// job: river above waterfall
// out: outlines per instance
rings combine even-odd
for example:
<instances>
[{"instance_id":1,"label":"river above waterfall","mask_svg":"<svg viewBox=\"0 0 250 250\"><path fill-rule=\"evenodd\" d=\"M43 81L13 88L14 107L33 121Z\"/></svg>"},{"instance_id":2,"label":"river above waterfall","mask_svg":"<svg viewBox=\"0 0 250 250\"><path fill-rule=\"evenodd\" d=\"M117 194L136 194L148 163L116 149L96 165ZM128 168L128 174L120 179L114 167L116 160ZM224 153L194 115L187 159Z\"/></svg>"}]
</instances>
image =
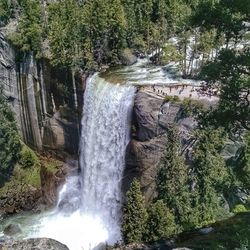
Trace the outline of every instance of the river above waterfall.
<instances>
[{"instance_id":1,"label":"river above waterfall","mask_svg":"<svg viewBox=\"0 0 250 250\"><path fill-rule=\"evenodd\" d=\"M200 82L192 79L183 79L179 73L177 65L173 63L163 66L156 66L151 63L149 57L141 59L139 58L135 64L127 66L122 66L114 68L108 69L106 72L99 74L109 82L116 83L131 85L137 86L138 85L171 85L180 84L200 86Z\"/></svg>"}]
</instances>

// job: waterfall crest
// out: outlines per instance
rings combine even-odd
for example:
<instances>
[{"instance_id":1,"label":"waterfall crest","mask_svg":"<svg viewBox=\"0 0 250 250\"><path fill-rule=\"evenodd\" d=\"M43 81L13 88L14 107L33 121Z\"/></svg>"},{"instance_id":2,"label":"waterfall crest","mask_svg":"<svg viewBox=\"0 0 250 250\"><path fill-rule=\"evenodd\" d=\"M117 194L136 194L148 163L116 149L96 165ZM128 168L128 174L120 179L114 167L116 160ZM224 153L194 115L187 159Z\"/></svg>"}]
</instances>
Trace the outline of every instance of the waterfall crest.
<instances>
[{"instance_id":1,"label":"waterfall crest","mask_svg":"<svg viewBox=\"0 0 250 250\"><path fill-rule=\"evenodd\" d=\"M79 175L69 177L66 182L59 195L59 200L56 209L50 214L42 220L35 236L53 238L65 244L72 250L82 249L87 250L95 248L104 243L113 244L121 240L120 223L121 201L122 203L121 185L123 172L125 164L125 153L126 147L129 141L130 129L130 121L135 91L135 87L131 86L111 84L96 74L88 79L84 96L84 102L82 124L82 131L80 141L80 163L81 171Z\"/></svg>"}]
</instances>

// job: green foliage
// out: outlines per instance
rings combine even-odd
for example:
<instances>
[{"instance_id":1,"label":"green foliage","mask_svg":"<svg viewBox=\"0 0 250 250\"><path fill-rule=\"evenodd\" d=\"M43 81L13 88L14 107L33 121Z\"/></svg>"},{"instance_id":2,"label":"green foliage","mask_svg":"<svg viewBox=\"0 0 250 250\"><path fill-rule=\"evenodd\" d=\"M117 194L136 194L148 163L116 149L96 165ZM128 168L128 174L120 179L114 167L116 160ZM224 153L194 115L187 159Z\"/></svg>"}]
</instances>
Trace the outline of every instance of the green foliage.
<instances>
[{"instance_id":1,"label":"green foliage","mask_svg":"<svg viewBox=\"0 0 250 250\"><path fill-rule=\"evenodd\" d=\"M178 247L185 247L196 250L201 249L207 250L216 249L221 249L225 250L232 249L241 249L248 250L250 245L249 246L250 238L250 227L249 223L250 219L250 212L240 213L226 220L217 222L211 226L214 228L214 231L208 235L202 236L194 236L193 234L191 239L189 236L188 240L184 240L184 242L178 243Z\"/></svg>"},{"instance_id":2,"label":"green foliage","mask_svg":"<svg viewBox=\"0 0 250 250\"><path fill-rule=\"evenodd\" d=\"M49 40L51 48L52 62L55 65L60 65L68 67L82 67L86 69L92 69L96 70L98 66L104 63L117 63L122 49L124 48L126 22L122 5L120 0L112 0L92 1L88 0L83 3L80 3L74 0L64 0L62 1L53 3L49 7Z\"/></svg>"},{"instance_id":3,"label":"green foliage","mask_svg":"<svg viewBox=\"0 0 250 250\"><path fill-rule=\"evenodd\" d=\"M17 31L9 35L9 38L14 45L20 48L21 51L25 52L29 52L33 51L37 57L41 57L41 47L43 31L42 20L43 20L42 15L42 8L40 3L36 0L24 0L20 2L21 10L21 14L19 22Z\"/></svg>"},{"instance_id":4,"label":"green foliage","mask_svg":"<svg viewBox=\"0 0 250 250\"><path fill-rule=\"evenodd\" d=\"M201 102L196 100L192 100L191 98L185 98L182 103L182 110L185 117L194 116L198 116L202 112L204 108L202 103Z\"/></svg>"},{"instance_id":5,"label":"green foliage","mask_svg":"<svg viewBox=\"0 0 250 250\"><path fill-rule=\"evenodd\" d=\"M11 17L13 13L14 8L17 8L17 4L15 0L0 0L0 26L7 23Z\"/></svg>"},{"instance_id":6,"label":"green foliage","mask_svg":"<svg viewBox=\"0 0 250 250\"><path fill-rule=\"evenodd\" d=\"M145 203L144 198L140 190L140 186L139 182L135 179L132 183L130 188L126 195L127 200L123 210L123 214L122 229L123 237L126 244L131 243L140 243L142 240L143 234L145 233L147 217L148 217L147 211L145 207Z\"/></svg>"},{"instance_id":7,"label":"green foliage","mask_svg":"<svg viewBox=\"0 0 250 250\"><path fill-rule=\"evenodd\" d=\"M238 204L238 206L237 204L233 210L233 213L237 214L238 213L246 212L247 211L246 207L242 204Z\"/></svg>"},{"instance_id":8,"label":"green foliage","mask_svg":"<svg viewBox=\"0 0 250 250\"><path fill-rule=\"evenodd\" d=\"M175 219L174 216L171 211L167 208L165 204L162 200L159 200L152 204L151 204L148 210L147 230L146 232L145 241L149 242L153 242L166 239L173 235L177 232L177 227L175 223Z\"/></svg>"},{"instance_id":9,"label":"green foliage","mask_svg":"<svg viewBox=\"0 0 250 250\"><path fill-rule=\"evenodd\" d=\"M50 49L50 53L46 54L51 56L52 64L67 67L78 67L89 70L96 70L103 64L115 64L120 63L121 52L127 47L144 52L149 52L156 50L155 62L158 63L167 59L161 49L168 39L170 37L187 29L193 5L183 0L174 0L170 1L156 0L91 0L82 1L70 0L53 1L44 5L36 0L25 0L19 2L21 15L19 20L18 31L10 35L10 40L24 52L33 51L37 57L42 56L42 42L48 38ZM1 0L0 5L3 19L6 19L14 9L9 5L16 0ZM177 57L181 60L178 53L175 53Z\"/></svg>"},{"instance_id":10,"label":"green foliage","mask_svg":"<svg viewBox=\"0 0 250 250\"><path fill-rule=\"evenodd\" d=\"M206 223L210 223L221 217L227 213L224 209L223 200L221 199L221 195L227 188L230 184L229 171L226 165L224 160L220 154L224 144L225 138L225 134L222 129L214 130L208 130L199 130L197 133L198 142L194 150L193 155L193 160L194 162L192 172L193 183L195 183L194 196L194 212L196 215L196 225L203 225Z\"/></svg>"},{"instance_id":11,"label":"green foliage","mask_svg":"<svg viewBox=\"0 0 250 250\"><path fill-rule=\"evenodd\" d=\"M204 67L201 73L202 77L208 82L211 87L216 86L220 91L220 99L218 107L212 110L208 115L206 121L211 124L217 126L222 126L231 131L242 127L250 131L250 109L249 100L250 79L249 75L250 63L249 57L250 57L250 49L245 49L239 52L230 49L226 49L221 51L217 59Z\"/></svg>"},{"instance_id":12,"label":"green foliage","mask_svg":"<svg viewBox=\"0 0 250 250\"><path fill-rule=\"evenodd\" d=\"M13 114L1 93L0 94L0 118L1 116L0 123L0 149L1 147L0 154L0 186L2 186L7 179L8 181L8 179L12 172L14 166L19 156L20 148L21 148L19 134L18 136L18 131L14 116L14 114Z\"/></svg>"},{"instance_id":13,"label":"green foliage","mask_svg":"<svg viewBox=\"0 0 250 250\"><path fill-rule=\"evenodd\" d=\"M85 2L83 10L83 29L91 45L93 54L92 55L94 59L98 64L105 63L116 63L120 55L121 51L124 47L125 32L126 24L125 14L120 0L106 0L100 1L96 0L92 1L90 0Z\"/></svg>"},{"instance_id":14,"label":"green foliage","mask_svg":"<svg viewBox=\"0 0 250 250\"><path fill-rule=\"evenodd\" d=\"M203 29L207 29L207 30L215 28L217 29L218 35L223 35L226 39L227 45L231 39L236 40L242 35L240 31L244 29L243 22L245 20L247 20L247 17L250 10L250 5L249 1L245 0L228 1L226 0L215 1L211 0L206 0L208 1L203 1L197 6L196 10L193 14L192 22L197 25L201 25Z\"/></svg>"},{"instance_id":15,"label":"green foliage","mask_svg":"<svg viewBox=\"0 0 250 250\"><path fill-rule=\"evenodd\" d=\"M190 200L188 186L188 168L184 162L184 157L180 155L180 140L177 134L177 130L173 127L174 128L170 128L167 134L168 141L166 147L163 159L160 166L156 181L157 184L158 198L163 200L169 209L173 210L177 223L185 228L189 227L190 206Z\"/></svg>"},{"instance_id":16,"label":"green foliage","mask_svg":"<svg viewBox=\"0 0 250 250\"><path fill-rule=\"evenodd\" d=\"M0 195L1 197L9 194L10 193L20 194L20 197L25 192L31 187L36 188L40 188L41 186L40 173L40 165L38 164L31 168L24 168L20 165L16 164L13 170L12 176L10 178L4 185L4 186L0 188Z\"/></svg>"},{"instance_id":17,"label":"green foliage","mask_svg":"<svg viewBox=\"0 0 250 250\"><path fill-rule=\"evenodd\" d=\"M162 49L163 49L163 54L160 59L160 62L158 62L162 65L165 65L171 62L178 62L183 59L182 58L182 57L178 50L176 46L172 44L165 44Z\"/></svg>"},{"instance_id":18,"label":"green foliage","mask_svg":"<svg viewBox=\"0 0 250 250\"><path fill-rule=\"evenodd\" d=\"M33 150L32 150L25 145L23 145L22 148L20 155L20 157L19 161L20 165L25 168L29 168L33 166L39 162L38 158Z\"/></svg>"},{"instance_id":19,"label":"green foliage","mask_svg":"<svg viewBox=\"0 0 250 250\"><path fill-rule=\"evenodd\" d=\"M193 21L196 25L200 26L204 33L214 31L215 35L215 41L224 40L223 44L225 44L226 48L219 51L214 61L211 62L205 65L201 73L201 77L208 82L208 87L217 88L220 94L220 101L218 107L214 109L208 114L207 119L209 125L222 126L233 132L239 128L244 128L250 131L250 115L249 96L250 80L249 75L250 63L249 59L250 53L248 46L243 46L242 50L236 47L243 40L246 33L246 29L244 25L244 21L247 21L250 9L250 2L246 0L227 1L223 0L218 1L206 0L208 1L203 1L198 5L193 17ZM213 46L212 43L209 47Z\"/></svg>"},{"instance_id":20,"label":"green foliage","mask_svg":"<svg viewBox=\"0 0 250 250\"><path fill-rule=\"evenodd\" d=\"M78 66L81 62L81 25L82 21L80 5L74 0L64 0L50 4L48 9L49 19L48 31L49 35L50 51L52 55L52 62L54 65L73 66Z\"/></svg>"},{"instance_id":21,"label":"green foliage","mask_svg":"<svg viewBox=\"0 0 250 250\"><path fill-rule=\"evenodd\" d=\"M243 139L244 145L243 149L242 151L237 162L236 163L233 167L234 167L234 171L236 175L237 179L241 181L242 187L248 190L250 190L250 132L246 132L244 136L244 141Z\"/></svg>"},{"instance_id":22,"label":"green foliage","mask_svg":"<svg viewBox=\"0 0 250 250\"><path fill-rule=\"evenodd\" d=\"M166 95L164 99L165 104L166 102L170 102L177 103L181 101L179 97L175 95L175 96Z\"/></svg>"}]
</instances>

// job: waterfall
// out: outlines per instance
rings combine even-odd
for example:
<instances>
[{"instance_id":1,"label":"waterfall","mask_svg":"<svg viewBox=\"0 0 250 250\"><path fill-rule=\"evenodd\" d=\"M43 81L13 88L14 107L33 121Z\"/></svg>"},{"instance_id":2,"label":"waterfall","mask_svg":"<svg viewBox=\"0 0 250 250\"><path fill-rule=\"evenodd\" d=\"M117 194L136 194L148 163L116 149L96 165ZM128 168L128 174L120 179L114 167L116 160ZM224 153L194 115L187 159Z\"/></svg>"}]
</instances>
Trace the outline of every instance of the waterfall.
<instances>
[{"instance_id":1,"label":"waterfall","mask_svg":"<svg viewBox=\"0 0 250 250\"><path fill-rule=\"evenodd\" d=\"M123 172L125 164L125 153L126 147L129 141L130 133L130 120L135 89L131 86L123 86L110 84L96 75L88 83L85 95L85 99L82 123L82 129L80 158L80 162L82 173L82 208L85 213L99 214L103 219L105 224L109 226L109 232L114 231L115 235L119 229L121 197L121 185Z\"/></svg>"},{"instance_id":2,"label":"waterfall","mask_svg":"<svg viewBox=\"0 0 250 250\"><path fill-rule=\"evenodd\" d=\"M121 240L120 223L122 197L121 190L121 185L125 161L125 155L126 147L129 141L130 129L130 121L135 91L135 87L131 86L111 84L96 74L88 79L84 97L84 103L82 123L82 131L80 141L80 161L81 171L78 176L72 176L67 179L66 183L60 192L59 199L56 209L42 220L36 231L32 236L47 237L53 238L65 244L72 250L78 250L82 249L87 250L100 247L103 244L113 244Z\"/></svg>"}]
</instances>

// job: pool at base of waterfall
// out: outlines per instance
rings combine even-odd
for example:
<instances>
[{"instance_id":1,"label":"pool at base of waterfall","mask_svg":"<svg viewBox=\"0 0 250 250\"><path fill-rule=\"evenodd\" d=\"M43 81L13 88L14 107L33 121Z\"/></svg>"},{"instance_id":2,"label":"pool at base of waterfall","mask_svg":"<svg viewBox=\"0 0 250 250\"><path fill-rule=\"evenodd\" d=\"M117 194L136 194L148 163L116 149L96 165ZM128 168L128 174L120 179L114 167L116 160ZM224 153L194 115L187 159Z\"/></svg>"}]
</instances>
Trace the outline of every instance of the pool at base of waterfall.
<instances>
[{"instance_id":1,"label":"pool at base of waterfall","mask_svg":"<svg viewBox=\"0 0 250 250\"><path fill-rule=\"evenodd\" d=\"M31 233L30 236L34 235L34 237L45 237L52 238L68 246L72 250L93 249L104 244L112 244L114 243L110 237L108 230L103 223L99 218L88 215L83 214L78 210L72 214L65 216L59 213L57 214L51 215L42 219L39 228L36 232Z\"/></svg>"},{"instance_id":2,"label":"pool at base of waterfall","mask_svg":"<svg viewBox=\"0 0 250 250\"><path fill-rule=\"evenodd\" d=\"M10 238L4 234L4 228L11 224L20 226L21 231L11 237L16 240L20 240L30 238L52 238L66 245L71 250L83 250L98 249L107 245L112 245L118 242L119 236L119 228L108 228L102 220L98 216L85 214L78 210L73 213L68 215L63 214L57 211L53 211L36 215L21 214L7 218L1 221L0 234L0 239L5 240Z\"/></svg>"}]
</instances>

